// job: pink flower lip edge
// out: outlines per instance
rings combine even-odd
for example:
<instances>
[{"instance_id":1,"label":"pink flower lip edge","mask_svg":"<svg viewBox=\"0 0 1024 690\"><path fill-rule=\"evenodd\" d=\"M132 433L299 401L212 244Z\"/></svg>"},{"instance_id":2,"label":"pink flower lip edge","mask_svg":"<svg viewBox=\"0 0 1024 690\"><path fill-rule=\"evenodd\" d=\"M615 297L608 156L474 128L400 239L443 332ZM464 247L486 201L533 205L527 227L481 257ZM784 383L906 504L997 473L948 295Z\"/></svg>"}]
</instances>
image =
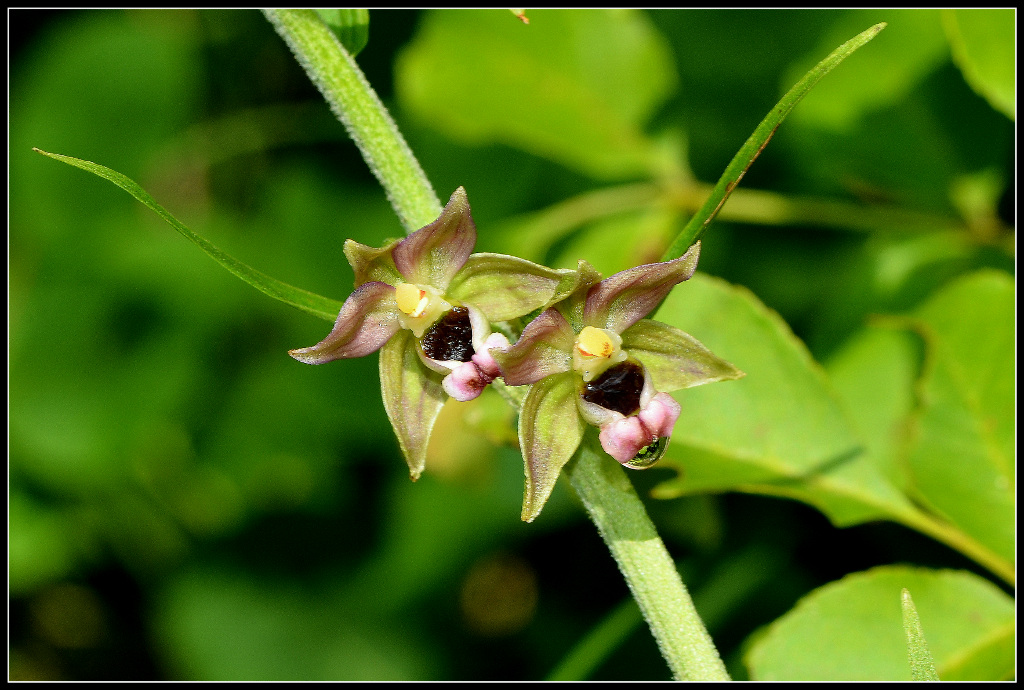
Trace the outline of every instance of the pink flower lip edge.
<instances>
[{"instance_id":1,"label":"pink flower lip edge","mask_svg":"<svg viewBox=\"0 0 1024 690\"><path fill-rule=\"evenodd\" d=\"M618 462L631 469L643 469L649 464L631 464L643 450L657 444L660 439L668 439L681 412L681 407L677 401L666 393L659 393L636 415L622 416L601 426L599 437L603 449Z\"/></svg>"}]
</instances>

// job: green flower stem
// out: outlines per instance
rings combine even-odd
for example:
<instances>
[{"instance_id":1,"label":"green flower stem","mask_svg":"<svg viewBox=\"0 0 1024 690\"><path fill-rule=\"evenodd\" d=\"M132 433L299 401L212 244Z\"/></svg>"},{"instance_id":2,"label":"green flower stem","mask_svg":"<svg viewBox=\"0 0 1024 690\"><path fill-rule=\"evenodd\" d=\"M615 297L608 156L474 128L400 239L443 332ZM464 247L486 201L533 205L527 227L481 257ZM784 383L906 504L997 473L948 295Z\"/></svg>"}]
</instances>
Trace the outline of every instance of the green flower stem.
<instances>
[{"instance_id":1,"label":"green flower stem","mask_svg":"<svg viewBox=\"0 0 1024 690\"><path fill-rule=\"evenodd\" d=\"M683 255L703 234L752 164L767 144L780 124L802 98L829 72L856 50L876 36L887 24L879 23L843 44L813 68L795 85L789 90L757 127L732 160L715 186L711 194L665 253L662 260L670 260Z\"/></svg>"},{"instance_id":2,"label":"green flower stem","mask_svg":"<svg viewBox=\"0 0 1024 690\"><path fill-rule=\"evenodd\" d=\"M730 680L721 658L699 616L673 562L623 468L601 451L593 429L589 429L575 459L564 469L570 482L612 553L657 642L660 650L677 680Z\"/></svg>"},{"instance_id":3,"label":"green flower stem","mask_svg":"<svg viewBox=\"0 0 1024 690\"><path fill-rule=\"evenodd\" d=\"M268 9L263 11L287 44L357 145L370 168L385 190L408 235L440 216L442 206L428 179L392 119L354 60L314 10L284 9Z\"/></svg>"}]
</instances>

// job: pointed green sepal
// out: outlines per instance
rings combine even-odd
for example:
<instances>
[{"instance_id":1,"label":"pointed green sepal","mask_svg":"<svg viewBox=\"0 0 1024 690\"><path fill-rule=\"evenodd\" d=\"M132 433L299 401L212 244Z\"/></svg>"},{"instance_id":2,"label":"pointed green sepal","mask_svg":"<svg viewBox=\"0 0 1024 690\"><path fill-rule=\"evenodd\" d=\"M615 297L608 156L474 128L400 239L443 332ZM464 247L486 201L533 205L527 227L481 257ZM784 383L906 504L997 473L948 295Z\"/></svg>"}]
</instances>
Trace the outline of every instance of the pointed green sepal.
<instances>
[{"instance_id":1,"label":"pointed green sepal","mask_svg":"<svg viewBox=\"0 0 1024 690\"><path fill-rule=\"evenodd\" d=\"M559 287L573 271L551 269L520 258L500 254L478 253L470 256L462 269L455 277L448 289L449 296L480 309L492 323L520 317L551 304Z\"/></svg>"},{"instance_id":2,"label":"pointed green sepal","mask_svg":"<svg viewBox=\"0 0 1024 690\"><path fill-rule=\"evenodd\" d=\"M718 381L742 378L746 374L728 362L716 356L696 339L678 328L653 320L645 319L639 321L622 333L623 347L644 364L651 376L656 390L668 392Z\"/></svg>"},{"instance_id":3,"label":"pointed green sepal","mask_svg":"<svg viewBox=\"0 0 1024 690\"><path fill-rule=\"evenodd\" d=\"M417 480L425 467L427 447L432 428L447 398L441 384L442 376L426 367L421 360L416 339L411 331L403 329L396 334L381 348L379 362L382 397L387 414L397 437L404 456L409 466L411 478Z\"/></svg>"},{"instance_id":4,"label":"pointed green sepal","mask_svg":"<svg viewBox=\"0 0 1024 690\"><path fill-rule=\"evenodd\" d=\"M392 242L381 248L371 247L349 239L344 243L344 253L355 274L355 286L357 287L367 282L379 281L394 286L405 281L394 264L391 254L399 240Z\"/></svg>"},{"instance_id":5,"label":"pointed green sepal","mask_svg":"<svg viewBox=\"0 0 1024 690\"><path fill-rule=\"evenodd\" d=\"M537 517L551 493L562 469L575 453L583 436L585 425L578 414L576 400L577 395L576 376L571 372L545 377L532 386L524 401L520 412L519 437L524 460L526 481L522 514L522 519L528 523Z\"/></svg>"}]
</instances>

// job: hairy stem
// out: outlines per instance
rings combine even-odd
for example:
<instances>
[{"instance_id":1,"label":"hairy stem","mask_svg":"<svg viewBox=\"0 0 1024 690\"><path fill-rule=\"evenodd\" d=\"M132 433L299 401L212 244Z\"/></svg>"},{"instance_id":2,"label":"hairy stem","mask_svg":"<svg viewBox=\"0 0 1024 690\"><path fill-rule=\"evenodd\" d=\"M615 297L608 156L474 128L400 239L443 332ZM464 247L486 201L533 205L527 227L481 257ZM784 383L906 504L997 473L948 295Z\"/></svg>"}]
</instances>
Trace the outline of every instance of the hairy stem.
<instances>
[{"instance_id":1,"label":"hairy stem","mask_svg":"<svg viewBox=\"0 0 1024 690\"><path fill-rule=\"evenodd\" d=\"M282 37L359 148L370 169L380 182L407 233L411 233L436 219L441 211L441 204L428 179L384 106L353 59L314 10L268 9L264 13Z\"/></svg>"},{"instance_id":2,"label":"hairy stem","mask_svg":"<svg viewBox=\"0 0 1024 690\"><path fill-rule=\"evenodd\" d=\"M730 680L725 667L673 562L623 468L610 460L600 448L594 429L589 429L577 456L566 468L565 472L615 559L676 680Z\"/></svg>"}]
</instances>

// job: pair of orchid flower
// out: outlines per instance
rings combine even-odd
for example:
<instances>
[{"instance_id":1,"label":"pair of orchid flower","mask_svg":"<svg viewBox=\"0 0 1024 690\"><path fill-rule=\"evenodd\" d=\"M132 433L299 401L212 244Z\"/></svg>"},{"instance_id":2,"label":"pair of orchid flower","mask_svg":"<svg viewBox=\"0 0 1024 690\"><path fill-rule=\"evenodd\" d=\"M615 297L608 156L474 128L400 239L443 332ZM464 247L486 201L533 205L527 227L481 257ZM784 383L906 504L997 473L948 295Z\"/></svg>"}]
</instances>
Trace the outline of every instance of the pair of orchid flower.
<instances>
[{"instance_id":1,"label":"pair of orchid flower","mask_svg":"<svg viewBox=\"0 0 1024 690\"><path fill-rule=\"evenodd\" d=\"M447 397L468 402L500 376L509 386L531 385L520 408L519 437L527 476L522 519L532 521L548 498L560 472L579 447L587 424L600 427L599 441L606 452L628 468L648 468L663 455L681 407L667 392L744 375L687 334L669 325L645 318L675 285L690 278L697 267L699 242L679 259L636 267L604 279L584 260L576 270L554 270L513 256L472 252L477 236L464 188L458 188L437 220L412 234L377 250L348 239L343 250L354 270L356 289L343 305L331 333L315 346L289 351L293 358L313 365L380 352L379 366L383 402L414 480L422 473L431 429ZM539 311L512 345L500 330L515 335L517 320Z\"/></svg>"}]
</instances>

